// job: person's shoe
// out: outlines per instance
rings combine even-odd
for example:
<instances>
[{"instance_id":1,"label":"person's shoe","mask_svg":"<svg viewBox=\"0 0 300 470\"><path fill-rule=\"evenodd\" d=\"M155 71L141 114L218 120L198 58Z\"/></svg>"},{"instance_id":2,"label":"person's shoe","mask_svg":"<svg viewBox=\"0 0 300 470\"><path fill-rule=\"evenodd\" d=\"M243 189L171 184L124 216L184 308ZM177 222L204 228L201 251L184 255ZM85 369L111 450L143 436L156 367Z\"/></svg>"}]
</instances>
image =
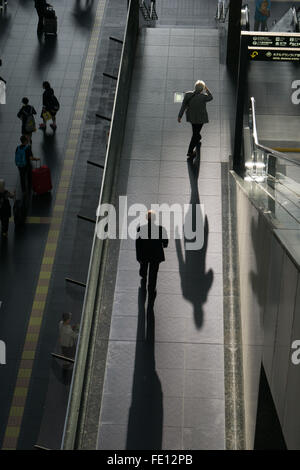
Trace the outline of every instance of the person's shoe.
<instances>
[{"instance_id":1,"label":"person's shoe","mask_svg":"<svg viewBox=\"0 0 300 470\"><path fill-rule=\"evenodd\" d=\"M55 124L50 124L50 127L54 130L58 129L57 128L57 125Z\"/></svg>"},{"instance_id":2,"label":"person's shoe","mask_svg":"<svg viewBox=\"0 0 300 470\"><path fill-rule=\"evenodd\" d=\"M39 129L45 129L46 128L46 124L42 123L39 125Z\"/></svg>"}]
</instances>

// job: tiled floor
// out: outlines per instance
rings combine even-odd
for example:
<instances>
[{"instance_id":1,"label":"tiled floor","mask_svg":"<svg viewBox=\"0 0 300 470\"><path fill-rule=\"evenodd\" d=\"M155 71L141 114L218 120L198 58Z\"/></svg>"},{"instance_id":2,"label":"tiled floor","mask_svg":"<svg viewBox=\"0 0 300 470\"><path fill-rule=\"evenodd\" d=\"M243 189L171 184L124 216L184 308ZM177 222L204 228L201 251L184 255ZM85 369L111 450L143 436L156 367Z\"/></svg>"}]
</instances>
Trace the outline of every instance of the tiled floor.
<instances>
[{"instance_id":1,"label":"tiled floor","mask_svg":"<svg viewBox=\"0 0 300 470\"><path fill-rule=\"evenodd\" d=\"M166 262L161 263L158 276L157 295L154 306L155 326L151 341L145 341L145 314L147 303L139 286L138 265L135 258L135 245L133 240L121 241L109 344L99 430L98 449L225 449L225 418L223 328L222 218L221 211L221 161L227 161L231 141L220 123L231 121L232 114L227 104L232 102L229 81L220 80L219 47L218 31L214 29L159 28L145 30L139 39L127 119L127 131L123 146L119 192L128 195L128 204L143 203L149 208L151 203L184 204L202 202L208 220L202 250L186 251L181 241L170 240L169 247L165 250ZM190 123L176 123L180 105L173 103L174 92L190 90L197 79L205 79L215 99L207 105L210 122L203 127L200 165L187 163L186 153L191 133ZM228 90L228 103L223 101L222 90Z\"/></svg>"}]
</instances>

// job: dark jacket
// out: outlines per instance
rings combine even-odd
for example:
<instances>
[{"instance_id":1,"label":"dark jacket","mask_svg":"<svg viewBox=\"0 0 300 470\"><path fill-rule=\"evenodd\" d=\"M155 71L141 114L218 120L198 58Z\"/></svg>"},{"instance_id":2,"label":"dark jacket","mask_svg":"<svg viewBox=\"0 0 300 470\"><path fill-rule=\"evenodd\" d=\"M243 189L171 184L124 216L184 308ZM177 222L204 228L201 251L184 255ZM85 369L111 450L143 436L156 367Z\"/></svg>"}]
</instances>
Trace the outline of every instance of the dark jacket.
<instances>
[{"instance_id":1,"label":"dark jacket","mask_svg":"<svg viewBox=\"0 0 300 470\"><path fill-rule=\"evenodd\" d=\"M3 191L5 192L0 192L0 218L9 218L11 215L11 208L9 200L9 192L7 191Z\"/></svg>"},{"instance_id":2,"label":"dark jacket","mask_svg":"<svg viewBox=\"0 0 300 470\"><path fill-rule=\"evenodd\" d=\"M45 89L44 93L43 94L43 105L47 110L51 110L53 105L54 90L51 88L49 89Z\"/></svg>"},{"instance_id":3,"label":"dark jacket","mask_svg":"<svg viewBox=\"0 0 300 470\"><path fill-rule=\"evenodd\" d=\"M36 111L34 107L28 104L23 106L22 107L16 116L22 120L22 134L26 133L25 124L26 126L26 120L29 115L35 115L36 113Z\"/></svg>"},{"instance_id":4,"label":"dark jacket","mask_svg":"<svg viewBox=\"0 0 300 470\"><path fill-rule=\"evenodd\" d=\"M48 5L49 4L45 1L47 0L35 0L35 7L38 13L42 14L46 9Z\"/></svg>"},{"instance_id":5,"label":"dark jacket","mask_svg":"<svg viewBox=\"0 0 300 470\"><path fill-rule=\"evenodd\" d=\"M206 102L211 101L213 98L212 94L207 90L207 94L203 92L195 92L189 91L185 93L183 102L178 115L179 118L182 118L184 112L186 109L186 120L194 124L208 123L208 116L206 108Z\"/></svg>"},{"instance_id":6,"label":"dark jacket","mask_svg":"<svg viewBox=\"0 0 300 470\"><path fill-rule=\"evenodd\" d=\"M168 245L168 238L166 230L162 226L154 224L150 221L146 224L141 226L137 228L136 251L136 257L138 262L159 262L165 261L164 250Z\"/></svg>"}]
</instances>

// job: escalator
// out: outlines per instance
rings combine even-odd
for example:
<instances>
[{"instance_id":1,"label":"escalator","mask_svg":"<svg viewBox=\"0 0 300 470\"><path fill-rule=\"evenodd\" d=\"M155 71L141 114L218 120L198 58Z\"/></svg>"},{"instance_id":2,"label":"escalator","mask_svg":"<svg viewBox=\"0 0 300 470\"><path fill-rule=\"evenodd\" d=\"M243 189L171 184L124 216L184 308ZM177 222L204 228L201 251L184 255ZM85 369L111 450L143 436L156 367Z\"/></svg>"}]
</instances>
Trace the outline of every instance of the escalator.
<instances>
[{"instance_id":1,"label":"escalator","mask_svg":"<svg viewBox=\"0 0 300 470\"><path fill-rule=\"evenodd\" d=\"M269 31L272 32L299 32L300 30L300 8L295 9L297 8L294 6L290 8L289 8L284 14L278 21L274 21L272 26Z\"/></svg>"},{"instance_id":2,"label":"escalator","mask_svg":"<svg viewBox=\"0 0 300 470\"><path fill-rule=\"evenodd\" d=\"M258 137L257 118L255 108L255 100L252 96L250 100L249 117L249 127L244 128L244 148L246 164L246 180L256 183L259 187L265 193L273 200L277 207L276 212L281 220L289 218L294 228L300 228L300 163L299 159L294 158L263 145L259 142Z\"/></svg>"}]
</instances>

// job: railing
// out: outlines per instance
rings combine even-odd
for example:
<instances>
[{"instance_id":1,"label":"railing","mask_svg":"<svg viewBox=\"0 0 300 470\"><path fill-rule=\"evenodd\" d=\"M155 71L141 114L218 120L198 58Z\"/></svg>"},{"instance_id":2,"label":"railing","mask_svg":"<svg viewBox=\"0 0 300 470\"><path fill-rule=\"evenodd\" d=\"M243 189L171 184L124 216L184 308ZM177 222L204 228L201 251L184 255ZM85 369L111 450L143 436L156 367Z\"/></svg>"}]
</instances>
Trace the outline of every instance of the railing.
<instances>
[{"instance_id":1,"label":"railing","mask_svg":"<svg viewBox=\"0 0 300 470\"><path fill-rule=\"evenodd\" d=\"M245 180L255 182L259 184L300 223L300 162L282 153L265 146L259 143L256 118L255 100L252 96L250 100L249 121L250 143L249 148L245 148L246 142L246 138L244 145L247 155Z\"/></svg>"},{"instance_id":2,"label":"railing","mask_svg":"<svg viewBox=\"0 0 300 470\"><path fill-rule=\"evenodd\" d=\"M250 11L248 5L249 4L246 4L242 6L241 13L241 29L249 31L250 29L249 15Z\"/></svg>"}]
</instances>

